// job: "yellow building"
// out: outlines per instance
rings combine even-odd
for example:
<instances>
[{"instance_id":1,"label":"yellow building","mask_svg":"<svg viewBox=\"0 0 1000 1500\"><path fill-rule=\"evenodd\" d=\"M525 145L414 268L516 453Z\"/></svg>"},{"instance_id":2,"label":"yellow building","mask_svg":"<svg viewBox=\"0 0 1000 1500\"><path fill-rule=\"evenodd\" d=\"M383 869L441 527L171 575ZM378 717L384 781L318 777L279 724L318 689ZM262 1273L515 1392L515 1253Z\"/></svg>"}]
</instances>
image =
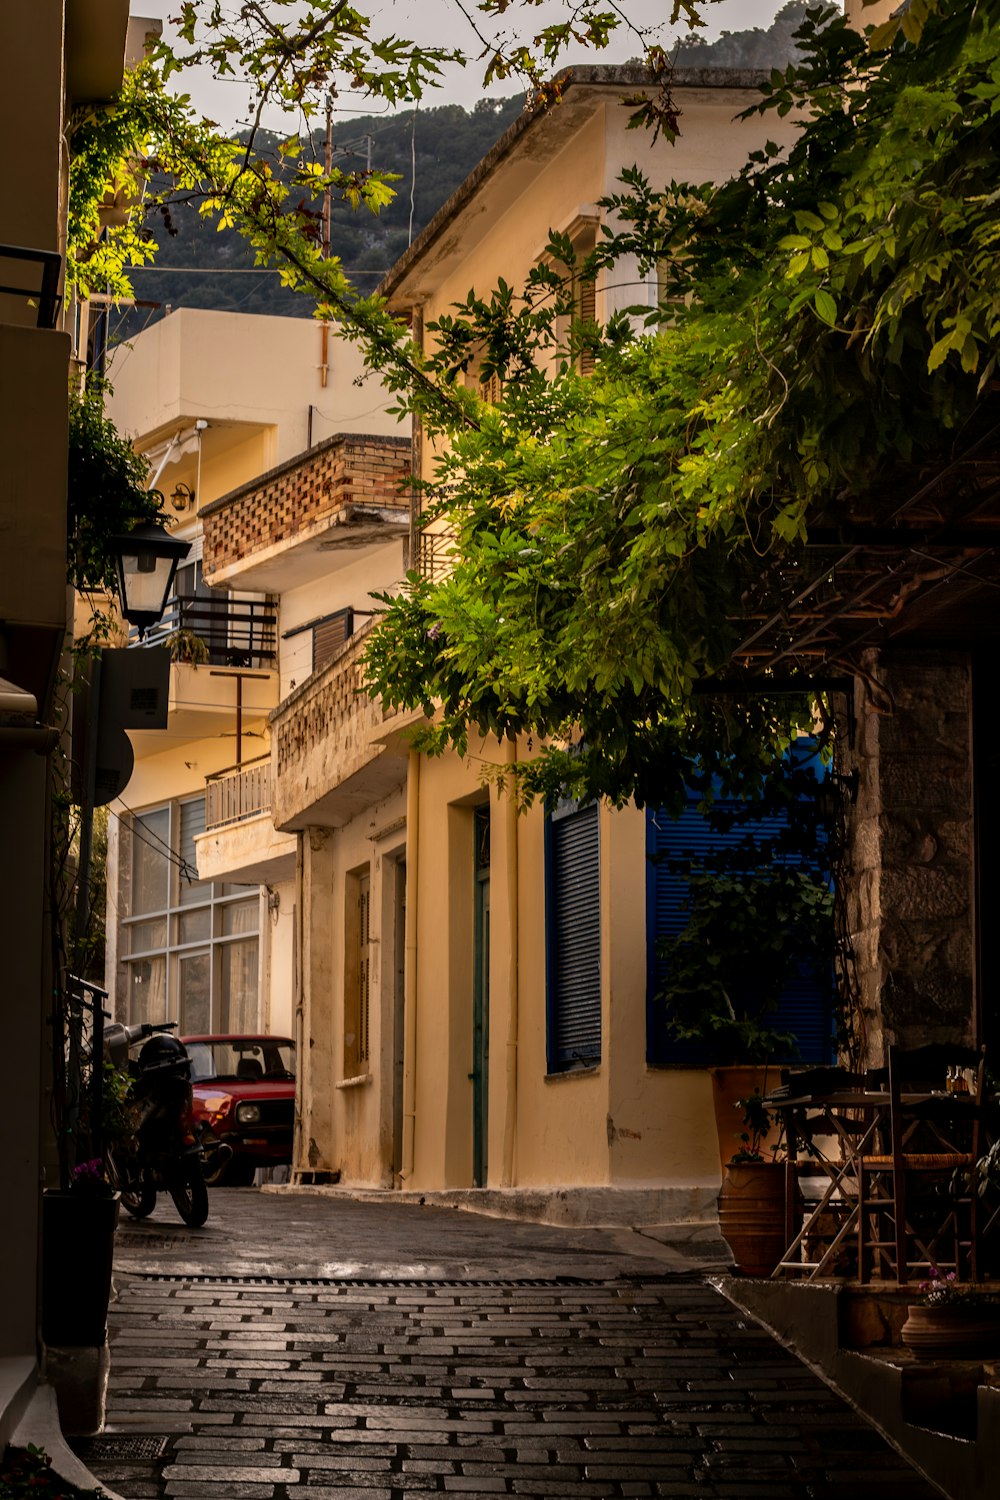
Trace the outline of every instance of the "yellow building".
<instances>
[{"instance_id":1,"label":"yellow building","mask_svg":"<svg viewBox=\"0 0 1000 1500\"><path fill-rule=\"evenodd\" d=\"M286 1035L292 1023L292 976L294 839L269 831L262 843L246 842L247 815L266 812L268 805L268 715L302 672L312 671L313 621L331 613L324 576L330 570L323 542L300 570L305 581L298 592L280 570L261 565L234 582L226 570L211 576L203 558L203 533L222 496L238 496L255 483L277 483L310 444L313 455L350 454L349 468L377 437L397 431L377 382L362 380L362 360L349 345L333 339L323 366L321 332L313 321L183 309L166 316L116 352L109 372L115 388L108 414L151 463L151 483L162 492L175 535L191 543L161 624L148 632L147 645L168 644L173 654L167 729L132 734L136 766L121 800L111 805L108 870L107 982L118 1018L178 1021L182 1032L267 1030ZM238 826L242 846L227 862L211 855L217 829ZM251 516L233 549L241 559L261 538ZM409 456L409 440L389 437L390 445Z\"/></svg>"},{"instance_id":2,"label":"yellow building","mask_svg":"<svg viewBox=\"0 0 1000 1500\"><path fill-rule=\"evenodd\" d=\"M297 1180L428 1191L498 1190L508 1209L636 1221L701 1220L713 1214L720 1172L708 1071L651 1064L646 1019L651 930L647 814L571 806L516 818L512 803L484 790L481 765L527 749L484 742L462 758L424 759L409 750L406 718L389 719L364 693L358 666L365 633L357 629L324 666L282 684L282 701L271 717L271 827L231 832L199 844L199 870L219 876L257 858L248 843L295 835L295 1004L300 1073ZM621 170L635 161L656 180L704 180L728 176L774 133L776 122L735 118L754 99L757 76L709 70L679 74L674 84L682 131L675 146L628 131L625 96L645 83L639 69L575 68L558 109L518 120L395 266L380 290L417 332L475 288L486 293L501 275L516 287L544 251L550 229L568 232L583 250L602 229L600 200L615 189ZM219 501L204 517L206 578L233 586L280 589L284 636L288 587L312 544L282 528L283 493L261 481ZM345 537L329 544L341 606L401 575L403 543L417 568L441 564L427 532L373 549L362 529L354 562ZM625 264L596 288L596 315L657 301L657 279ZM415 465L424 477L432 473L433 455L414 440ZM296 477L303 497L312 487L307 458Z\"/></svg>"}]
</instances>

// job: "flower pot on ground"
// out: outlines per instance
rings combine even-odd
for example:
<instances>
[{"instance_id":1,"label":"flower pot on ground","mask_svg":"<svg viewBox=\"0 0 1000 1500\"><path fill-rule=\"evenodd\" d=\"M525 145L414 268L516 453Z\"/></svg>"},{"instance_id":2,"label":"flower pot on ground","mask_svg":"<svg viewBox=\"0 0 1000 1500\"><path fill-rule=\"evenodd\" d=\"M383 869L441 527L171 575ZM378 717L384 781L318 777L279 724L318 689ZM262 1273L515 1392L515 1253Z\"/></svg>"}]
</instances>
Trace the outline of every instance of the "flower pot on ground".
<instances>
[{"instance_id":1,"label":"flower pot on ground","mask_svg":"<svg viewBox=\"0 0 1000 1500\"><path fill-rule=\"evenodd\" d=\"M740 1148L726 1163L718 1201L720 1231L730 1248L737 1271L744 1275L769 1276L781 1260L787 1244L801 1225L803 1209L801 1196L796 1188L794 1221L789 1235L785 1221L786 1191L786 1163L778 1158L779 1146L775 1140L768 1148L770 1154L766 1157L762 1148L773 1130L773 1120L758 1089L736 1102L736 1107L742 1111L743 1129L739 1134Z\"/></svg>"},{"instance_id":2,"label":"flower pot on ground","mask_svg":"<svg viewBox=\"0 0 1000 1500\"><path fill-rule=\"evenodd\" d=\"M72 1186L68 1192L50 1190L42 1195L42 1336L45 1344L56 1347L98 1347L105 1344L112 1275L114 1236L119 1214L119 1196L109 1191Z\"/></svg>"}]
</instances>

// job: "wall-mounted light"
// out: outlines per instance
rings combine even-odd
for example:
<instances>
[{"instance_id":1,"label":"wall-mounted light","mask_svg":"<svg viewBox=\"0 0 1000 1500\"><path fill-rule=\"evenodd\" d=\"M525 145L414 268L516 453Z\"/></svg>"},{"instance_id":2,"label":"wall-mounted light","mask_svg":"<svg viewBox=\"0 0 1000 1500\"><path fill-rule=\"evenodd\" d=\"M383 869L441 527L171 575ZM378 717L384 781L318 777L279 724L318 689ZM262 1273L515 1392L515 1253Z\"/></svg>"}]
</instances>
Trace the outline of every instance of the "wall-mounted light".
<instances>
[{"instance_id":1,"label":"wall-mounted light","mask_svg":"<svg viewBox=\"0 0 1000 1500\"><path fill-rule=\"evenodd\" d=\"M183 482L177 484L169 497L171 505L176 512L181 513L194 506L196 496L194 491Z\"/></svg>"}]
</instances>

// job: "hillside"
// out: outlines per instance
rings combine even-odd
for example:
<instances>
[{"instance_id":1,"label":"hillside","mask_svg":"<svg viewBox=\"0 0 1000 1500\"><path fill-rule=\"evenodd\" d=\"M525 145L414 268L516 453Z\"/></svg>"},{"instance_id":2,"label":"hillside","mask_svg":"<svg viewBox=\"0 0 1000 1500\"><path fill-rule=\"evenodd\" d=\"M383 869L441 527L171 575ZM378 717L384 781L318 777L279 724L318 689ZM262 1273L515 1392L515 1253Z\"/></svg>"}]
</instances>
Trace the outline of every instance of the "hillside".
<instances>
[{"instance_id":1,"label":"hillside","mask_svg":"<svg viewBox=\"0 0 1000 1500\"><path fill-rule=\"evenodd\" d=\"M367 211L335 202L332 214L332 248L359 287L369 291L523 109L521 95L499 101L481 100L471 112L453 104L392 116L366 116L334 124L335 159L350 171L369 162L398 175L395 200L376 219ZM253 267L253 257L235 231L219 233L189 206L175 205L168 221L158 218L151 226L159 247L155 265L133 272L137 298L149 304L114 318L112 341L127 339L171 307L188 306L255 313L310 316L311 301L281 287L276 273ZM781 67L796 54L792 34L806 13L804 0L792 0L778 14L770 28L728 33L710 44L695 37L677 50L679 66ZM322 132L313 138L318 159L322 160Z\"/></svg>"}]
</instances>

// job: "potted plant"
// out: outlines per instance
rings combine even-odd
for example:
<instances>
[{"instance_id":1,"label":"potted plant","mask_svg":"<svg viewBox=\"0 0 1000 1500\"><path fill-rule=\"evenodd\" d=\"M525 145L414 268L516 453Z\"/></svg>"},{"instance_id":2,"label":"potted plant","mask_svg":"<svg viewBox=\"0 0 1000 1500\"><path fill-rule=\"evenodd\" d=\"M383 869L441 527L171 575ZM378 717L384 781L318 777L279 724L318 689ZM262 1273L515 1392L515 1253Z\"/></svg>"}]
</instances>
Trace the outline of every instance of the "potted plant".
<instances>
[{"instance_id":1,"label":"potted plant","mask_svg":"<svg viewBox=\"0 0 1000 1500\"><path fill-rule=\"evenodd\" d=\"M42 1199L42 1337L47 1345L58 1347L99 1347L105 1343L112 1274L114 1237L119 1215L119 1197L105 1177L104 1161L99 1157L81 1162L71 1173L69 1191L47 1190Z\"/></svg>"},{"instance_id":2,"label":"potted plant","mask_svg":"<svg viewBox=\"0 0 1000 1500\"><path fill-rule=\"evenodd\" d=\"M182 628L174 631L165 638L164 642L170 653L171 661L197 666L208 663L210 657L209 648L205 640L190 629Z\"/></svg>"},{"instance_id":3,"label":"potted plant","mask_svg":"<svg viewBox=\"0 0 1000 1500\"><path fill-rule=\"evenodd\" d=\"M781 1259L787 1243L801 1222L802 1198L796 1193L796 1223L788 1236L785 1221L786 1165L777 1142L765 1149L765 1142L772 1129L772 1117L759 1090L736 1102L743 1115L743 1128L739 1135L740 1146L726 1164L718 1201L720 1231L730 1247L739 1274L769 1276Z\"/></svg>"},{"instance_id":4,"label":"potted plant","mask_svg":"<svg viewBox=\"0 0 1000 1500\"><path fill-rule=\"evenodd\" d=\"M908 1306L908 1317L901 1330L902 1343L921 1359L948 1358L974 1358L1000 1349L1000 1303L994 1293L985 1291L979 1284L959 1282L955 1272L944 1273L931 1265L927 1280L919 1285L920 1301Z\"/></svg>"}]
</instances>

